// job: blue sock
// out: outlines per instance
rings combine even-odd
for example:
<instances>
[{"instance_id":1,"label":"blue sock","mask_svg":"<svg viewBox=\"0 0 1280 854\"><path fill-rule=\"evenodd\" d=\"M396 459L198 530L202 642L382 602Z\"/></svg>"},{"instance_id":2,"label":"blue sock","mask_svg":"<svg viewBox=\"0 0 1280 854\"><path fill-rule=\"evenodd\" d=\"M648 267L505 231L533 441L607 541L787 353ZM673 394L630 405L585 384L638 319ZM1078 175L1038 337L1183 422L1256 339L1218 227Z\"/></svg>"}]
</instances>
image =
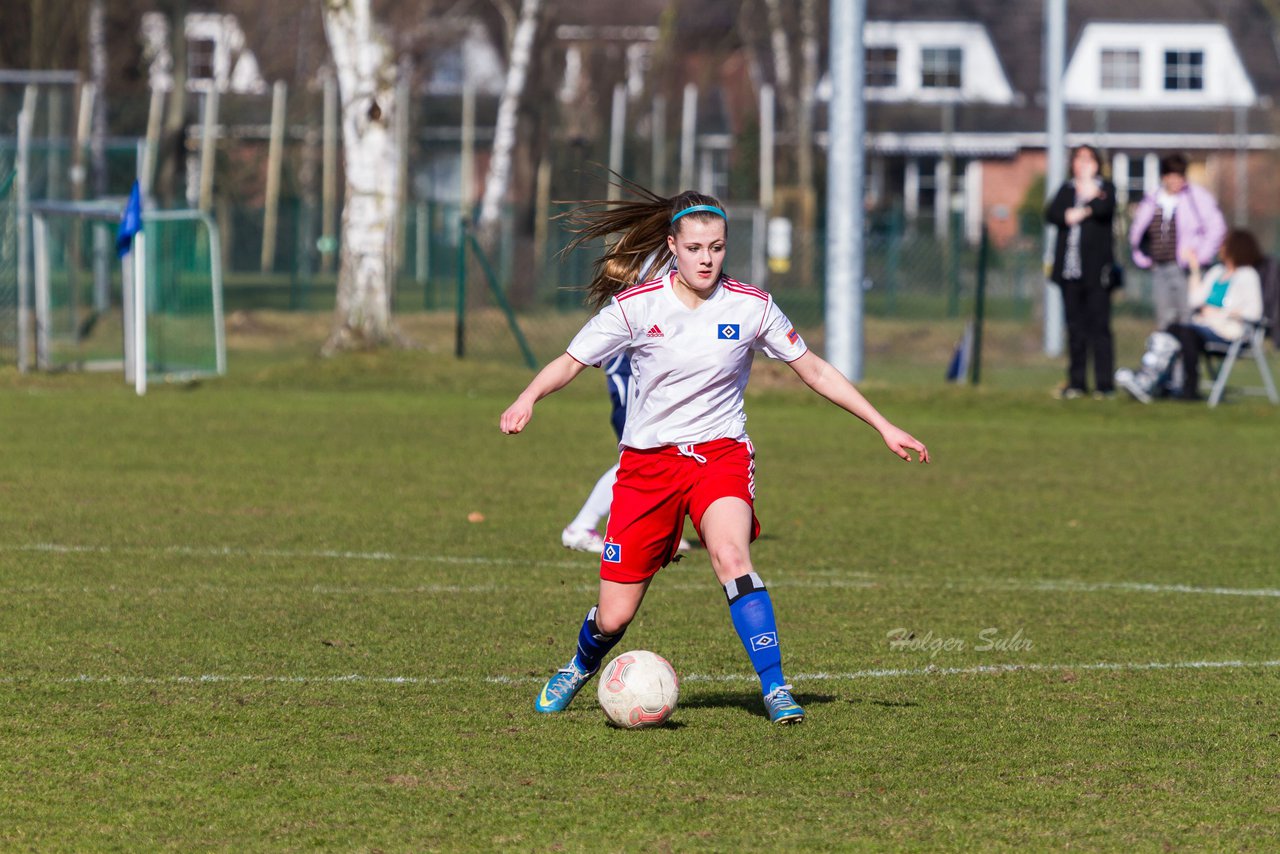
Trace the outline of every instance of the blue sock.
<instances>
[{"instance_id":1,"label":"blue sock","mask_svg":"<svg viewBox=\"0 0 1280 854\"><path fill-rule=\"evenodd\" d=\"M776 624L771 600L763 583L757 574L753 572L734 579L724 585L733 624L760 679L763 692L768 693L774 686L785 684L782 668Z\"/></svg>"},{"instance_id":2,"label":"blue sock","mask_svg":"<svg viewBox=\"0 0 1280 854\"><path fill-rule=\"evenodd\" d=\"M600 665L604 658L623 636L625 629L613 635L607 635L600 632L595 620L598 606L593 606L588 613L580 630L575 659L580 670L593 673Z\"/></svg>"}]
</instances>

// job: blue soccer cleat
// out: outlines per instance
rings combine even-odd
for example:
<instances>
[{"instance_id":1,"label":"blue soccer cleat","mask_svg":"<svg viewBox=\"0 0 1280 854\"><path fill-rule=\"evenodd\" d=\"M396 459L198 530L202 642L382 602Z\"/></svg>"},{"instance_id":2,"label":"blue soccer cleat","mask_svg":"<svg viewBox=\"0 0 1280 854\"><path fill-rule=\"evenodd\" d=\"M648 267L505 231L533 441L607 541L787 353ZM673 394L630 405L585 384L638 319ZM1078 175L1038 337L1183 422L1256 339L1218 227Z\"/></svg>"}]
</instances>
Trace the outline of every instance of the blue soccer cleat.
<instances>
[{"instance_id":1,"label":"blue soccer cleat","mask_svg":"<svg viewBox=\"0 0 1280 854\"><path fill-rule=\"evenodd\" d=\"M584 685L589 681L597 670L585 671L579 669L576 655L567 665L552 675L535 702L536 711L546 713L559 712L565 709Z\"/></svg>"},{"instance_id":2,"label":"blue soccer cleat","mask_svg":"<svg viewBox=\"0 0 1280 854\"><path fill-rule=\"evenodd\" d=\"M804 709L796 703L791 693L791 686L774 684L771 689L764 697L765 706L771 722L778 724L790 724L802 722L806 714Z\"/></svg>"}]
</instances>

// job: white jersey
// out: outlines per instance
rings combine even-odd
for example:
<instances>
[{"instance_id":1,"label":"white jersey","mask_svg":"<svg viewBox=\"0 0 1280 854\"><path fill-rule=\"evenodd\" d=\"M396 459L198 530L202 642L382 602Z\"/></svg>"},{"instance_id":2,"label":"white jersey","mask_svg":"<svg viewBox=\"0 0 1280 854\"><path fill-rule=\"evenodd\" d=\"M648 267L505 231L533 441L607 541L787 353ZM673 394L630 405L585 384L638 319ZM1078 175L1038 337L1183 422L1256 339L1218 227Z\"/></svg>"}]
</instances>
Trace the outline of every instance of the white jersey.
<instances>
[{"instance_id":1,"label":"white jersey","mask_svg":"<svg viewBox=\"0 0 1280 854\"><path fill-rule=\"evenodd\" d=\"M754 353L758 350L775 359L791 362L805 354L807 346L768 293L723 276L711 296L695 310L684 306L673 291L674 268L661 277L621 291L578 332L566 352L582 364L597 366L620 353L629 352L632 369L631 399L620 446L640 449L705 442L723 438L746 439L743 393L749 378Z\"/></svg>"}]
</instances>

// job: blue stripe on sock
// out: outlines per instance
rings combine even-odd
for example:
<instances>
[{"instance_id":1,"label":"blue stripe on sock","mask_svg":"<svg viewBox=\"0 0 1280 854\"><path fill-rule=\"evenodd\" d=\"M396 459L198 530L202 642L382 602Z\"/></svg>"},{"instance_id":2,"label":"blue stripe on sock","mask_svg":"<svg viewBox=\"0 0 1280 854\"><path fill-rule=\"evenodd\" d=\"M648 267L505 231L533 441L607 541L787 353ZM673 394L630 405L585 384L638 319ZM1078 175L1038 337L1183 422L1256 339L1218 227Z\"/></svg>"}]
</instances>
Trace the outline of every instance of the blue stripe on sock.
<instances>
[{"instance_id":1,"label":"blue stripe on sock","mask_svg":"<svg viewBox=\"0 0 1280 854\"><path fill-rule=\"evenodd\" d=\"M593 606L584 619L579 635L576 656L579 668L586 671L591 672L597 669L607 654L622 639L625 629L612 636L600 633L595 621L597 607Z\"/></svg>"}]
</instances>

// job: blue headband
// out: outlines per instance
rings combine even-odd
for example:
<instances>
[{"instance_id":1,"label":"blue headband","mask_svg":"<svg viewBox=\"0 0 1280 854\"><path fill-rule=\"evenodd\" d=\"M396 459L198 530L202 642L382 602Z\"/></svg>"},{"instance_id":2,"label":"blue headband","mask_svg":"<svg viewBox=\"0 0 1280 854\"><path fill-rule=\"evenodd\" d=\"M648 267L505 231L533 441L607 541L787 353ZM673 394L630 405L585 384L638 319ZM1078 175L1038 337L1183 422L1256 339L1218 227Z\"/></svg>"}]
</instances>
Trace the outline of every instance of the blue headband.
<instances>
[{"instance_id":1,"label":"blue headband","mask_svg":"<svg viewBox=\"0 0 1280 854\"><path fill-rule=\"evenodd\" d=\"M670 223L673 224L684 215L696 212L707 212L715 214L728 221L725 213L721 208L711 205L699 204L687 208L680 211L671 218Z\"/></svg>"}]
</instances>

